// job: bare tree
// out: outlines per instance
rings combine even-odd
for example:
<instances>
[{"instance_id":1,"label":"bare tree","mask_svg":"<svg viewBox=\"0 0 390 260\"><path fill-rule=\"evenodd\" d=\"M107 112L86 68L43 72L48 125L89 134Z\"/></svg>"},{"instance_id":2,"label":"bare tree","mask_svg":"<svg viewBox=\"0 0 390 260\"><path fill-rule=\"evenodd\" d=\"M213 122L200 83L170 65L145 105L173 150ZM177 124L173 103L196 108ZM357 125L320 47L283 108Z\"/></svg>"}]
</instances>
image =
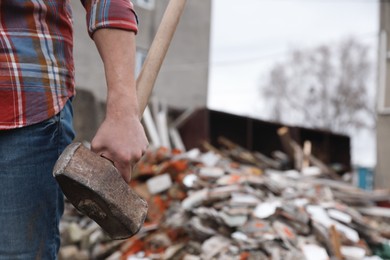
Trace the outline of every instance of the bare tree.
<instances>
[{"instance_id":1,"label":"bare tree","mask_svg":"<svg viewBox=\"0 0 390 260\"><path fill-rule=\"evenodd\" d=\"M355 39L350 38L335 46L321 46L308 50L294 50L287 57L286 62L276 64L270 71L266 83L261 86L261 92L270 103L272 119L285 123L298 123L304 126L324 129L346 133L353 129L374 128L375 122L374 99L368 92L372 70L372 64L369 59L369 48Z\"/></svg>"}]
</instances>

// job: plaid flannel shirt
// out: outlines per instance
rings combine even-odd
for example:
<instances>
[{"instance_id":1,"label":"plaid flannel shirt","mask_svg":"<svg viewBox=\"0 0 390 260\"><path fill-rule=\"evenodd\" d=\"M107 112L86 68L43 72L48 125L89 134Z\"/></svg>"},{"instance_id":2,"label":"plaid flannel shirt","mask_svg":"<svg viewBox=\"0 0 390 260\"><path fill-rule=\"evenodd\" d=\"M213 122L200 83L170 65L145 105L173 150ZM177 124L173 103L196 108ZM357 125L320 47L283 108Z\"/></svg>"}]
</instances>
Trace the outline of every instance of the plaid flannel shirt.
<instances>
[{"instance_id":1,"label":"plaid flannel shirt","mask_svg":"<svg viewBox=\"0 0 390 260\"><path fill-rule=\"evenodd\" d=\"M25 126L40 122L49 118L60 112L66 101L75 94L74 77L72 26L72 18L69 0L0 0L0 129L11 129ZM86 10L88 32L91 37L95 31L101 28L117 28L137 32L137 22L132 3L128 0L80 0Z\"/></svg>"}]
</instances>

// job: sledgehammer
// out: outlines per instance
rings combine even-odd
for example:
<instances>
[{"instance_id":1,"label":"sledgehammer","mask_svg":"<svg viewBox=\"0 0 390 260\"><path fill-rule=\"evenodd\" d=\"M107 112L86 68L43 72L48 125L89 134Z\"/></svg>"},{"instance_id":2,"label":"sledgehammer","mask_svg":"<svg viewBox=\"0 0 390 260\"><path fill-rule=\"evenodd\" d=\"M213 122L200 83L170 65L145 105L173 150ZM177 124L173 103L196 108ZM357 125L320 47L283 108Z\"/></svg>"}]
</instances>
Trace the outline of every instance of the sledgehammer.
<instances>
[{"instance_id":1,"label":"sledgehammer","mask_svg":"<svg viewBox=\"0 0 390 260\"><path fill-rule=\"evenodd\" d=\"M112 239L124 239L133 236L139 231L143 224L146 217L148 207L146 202L134 192L124 180L118 171L110 161L94 153L79 143L72 143L62 153L54 166L53 173L61 188L68 200L80 211L91 218L103 228ZM185 5L186 0L170 0L137 80L137 94L140 110L140 119L142 115L146 107L155 82L182 13Z\"/></svg>"}]
</instances>

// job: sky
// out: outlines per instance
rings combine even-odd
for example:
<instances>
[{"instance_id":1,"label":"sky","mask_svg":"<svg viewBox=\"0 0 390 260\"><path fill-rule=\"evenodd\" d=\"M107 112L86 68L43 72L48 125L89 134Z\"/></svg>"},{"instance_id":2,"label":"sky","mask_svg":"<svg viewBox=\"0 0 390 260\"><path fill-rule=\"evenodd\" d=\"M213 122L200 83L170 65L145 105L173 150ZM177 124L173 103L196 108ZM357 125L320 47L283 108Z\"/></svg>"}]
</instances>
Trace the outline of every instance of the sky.
<instances>
[{"instance_id":1,"label":"sky","mask_svg":"<svg viewBox=\"0 0 390 260\"><path fill-rule=\"evenodd\" d=\"M372 50L372 58L374 63L376 58L377 38L379 27L379 5L376 0L243 0L239 1L227 0L213 0L212 11L211 48L208 107L217 110L256 118L265 119L267 109L265 100L261 97L259 86L266 78L267 72L276 62L281 61L291 49L296 48L300 49L313 47L323 44L337 43L348 37L353 36L369 45ZM375 136L371 133L359 133L359 143L356 138L352 140L352 163L372 167L375 163Z\"/></svg>"}]
</instances>

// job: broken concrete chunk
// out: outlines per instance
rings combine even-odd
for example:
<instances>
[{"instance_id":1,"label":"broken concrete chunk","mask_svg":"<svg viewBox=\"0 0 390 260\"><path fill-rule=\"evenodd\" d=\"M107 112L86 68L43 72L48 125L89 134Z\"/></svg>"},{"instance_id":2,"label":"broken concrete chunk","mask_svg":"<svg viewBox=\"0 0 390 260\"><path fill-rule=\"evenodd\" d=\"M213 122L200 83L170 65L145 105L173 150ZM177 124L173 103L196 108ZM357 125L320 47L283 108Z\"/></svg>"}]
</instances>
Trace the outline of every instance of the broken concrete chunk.
<instances>
[{"instance_id":1,"label":"broken concrete chunk","mask_svg":"<svg viewBox=\"0 0 390 260\"><path fill-rule=\"evenodd\" d=\"M230 206L232 205L224 207L221 210L227 214L232 215L230 216L245 215L250 216L253 210L253 208L246 206Z\"/></svg>"},{"instance_id":2,"label":"broken concrete chunk","mask_svg":"<svg viewBox=\"0 0 390 260\"><path fill-rule=\"evenodd\" d=\"M292 248L297 245L297 236L293 230L292 228L280 221L274 221L272 225L276 232L283 241L287 247L291 249Z\"/></svg>"},{"instance_id":3,"label":"broken concrete chunk","mask_svg":"<svg viewBox=\"0 0 390 260\"><path fill-rule=\"evenodd\" d=\"M264 177L260 176L255 176L249 175L251 176L242 176L238 179L238 183L244 184L248 184L255 187L259 187L265 184L266 180Z\"/></svg>"},{"instance_id":4,"label":"broken concrete chunk","mask_svg":"<svg viewBox=\"0 0 390 260\"><path fill-rule=\"evenodd\" d=\"M70 243L76 243L82 240L83 237L85 233L84 232L81 228L76 222L71 222L66 231L67 235L66 235L69 240Z\"/></svg>"},{"instance_id":5,"label":"broken concrete chunk","mask_svg":"<svg viewBox=\"0 0 390 260\"><path fill-rule=\"evenodd\" d=\"M349 215L345 213L338 210L332 209L328 209L328 215L332 218L336 220L340 221L344 223L351 223L352 221L352 217Z\"/></svg>"},{"instance_id":6,"label":"broken concrete chunk","mask_svg":"<svg viewBox=\"0 0 390 260\"><path fill-rule=\"evenodd\" d=\"M370 207L358 207L357 210L363 214L370 216L383 217L390 218L390 208L378 207L372 206Z\"/></svg>"},{"instance_id":7,"label":"broken concrete chunk","mask_svg":"<svg viewBox=\"0 0 390 260\"><path fill-rule=\"evenodd\" d=\"M199 217L192 217L188 224L193 231L199 236L205 238L215 235L217 233L216 230L212 229L212 228L205 225Z\"/></svg>"},{"instance_id":8,"label":"broken concrete chunk","mask_svg":"<svg viewBox=\"0 0 390 260\"><path fill-rule=\"evenodd\" d=\"M366 254L365 250L359 247L347 246L341 246L341 252L343 256L347 259L354 260L363 259L366 255Z\"/></svg>"},{"instance_id":9,"label":"broken concrete chunk","mask_svg":"<svg viewBox=\"0 0 390 260\"><path fill-rule=\"evenodd\" d=\"M302 172L298 168L285 171L287 164L274 163L245 149L225 142L227 150L218 150L214 147L208 146L213 151L203 154L198 148L185 153L180 151L161 148L151 150L141 159L139 173L134 175L131 185L149 201L149 212L144 226L136 236L124 241L110 241L96 223L83 216L66 203L64 216L60 227L63 245L60 251L61 260L79 259L140 260L168 259L173 260L183 259L188 260L212 259L219 260L255 260L259 259L276 260L326 260L340 258L351 259L380 260L370 254L376 252L376 246L384 245L390 237L389 213L381 208L370 207L378 202L388 198L389 193L379 192L362 192L341 182L318 177L318 168L306 166ZM366 205L363 215L350 206L350 201L354 205ZM275 170L266 167L277 164L281 166Z\"/></svg>"},{"instance_id":10,"label":"broken concrete chunk","mask_svg":"<svg viewBox=\"0 0 390 260\"><path fill-rule=\"evenodd\" d=\"M222 168L216 167L203 167L199 169L199 175L201 178L210 179L217 179L221 177L225 174L225 172Z\"/></svg>"},{"instance_id":11,"label":"broken concrete chunk","mask_svg":"<svg viewBox=\"0 0 390 260\"><path fill-rule=\"evenodd\" d=\"M161 174L163 175L156 176L151 178L146 182L148 189L151 194L157 194L167 190L173 185L172 180L169 174Z\"/></svg>"},{"instance_id":12,"label":"broken concrete chunk","mask_svg":"<svg viewBox=\"0 0 390 260\"><path fill-rule=\"evenodd\" d=\"M62 259L76 259L75 257L78 255L79 251L78 247L75 245L68 245L70 246L65 246L60 249L59 254L59 258Z\"/></svg>"},{"instance_id":13,"label":"broken concrete chunk","mask_svg":"<svg viewBox=\"0 0 390 260\"><path fill-rule=\"evenodd\" d=\"M306 198L296 198L298 199L294 199L293 203L298 207L303 207L307 205L308 203L309 205L309 200Z\"/></svg>"},{"instance_id":14,"label":"broken concrete chunk","mask_svg":"<svg viewBox=\"0 0 390 260\"><path fill-rule=\"evenodd\" d=\"M263 219L267 218L275 214L277 208L281 206L281 201L272 201L268 202L263 202L257 205L253 213L254 216L258 218Z\"/></svg>"},{"instance_id":15,"label":"broken concrete chunk","mask_svg":"<svg viewBox=\"0 0 390 260\"><path fill-rule=\"evenodd\" d=\"M180 158L187 158L193 160L199 159L198 158L201 154L200 150L197 148L193 148L195 149L192 149L181 155Z\"/></svg>"},{"instance_id":16,"label":"broken concrete chunk","mask_svg":"<svg viewBox=\"0 0 390 260\"><path fill-rule=\"evenodd\" d=\"M205 241L202 246L202 259L212 259L225 250L230 246L231 242L230 240L222 236L213 236Z\"/></svg>"},{"instance_id":17,"label":"broken concrete chunk","mask_svg":"<svg viewBox=\"0 0 390 260\"><path fill-rule=\"evenodd\" d=\"M186 210L190 210L200 205L203 201L207 199L208 194L209 190L207 189L201 189L203 190L196 191L192 193L190 193L188 197L183 200L181 206Z\"/></svg>"},{"instance_id":18,"label":"broken concrete chunk","mask_svg":"<svg viewBox=\"0 0 390 260\"><path fill-rule=\"evenodd\" d=\"M231 236L232 238L238 240L245 241L249 238L248 237L245 233L237 231L231 234Z\"/></svg>"},{"instance_id":19,"label":"broken concrete chunk","mask_svg":"<svg viewBox=\"0 0 390 260\"><path fill-rule=\"evenodd\" d=\"M213 208L200 207L195 209L192 212L201 219L208 221L212 220L220 224L222 224L224 223L220 215L220 212Z\"/></svg>"},{"instance_id":20,"label":"broken concrete chunk","mask_svg":"<svg viewBox=\"0 0 390 260\"><path fill-rule=\"evenodd\" d=\"M337 222L335 222L335 226L337 230L338 231L342 233L346 238L355 243L358 243L360 239L359 235L357 231L347 226Z\"/></svg>"},{"instance_id":21,"label":"broken concrete chunk","mask_svg":"<svg viewBox=\"0 0 390 260\"><path fill-rule=\"evenodd\" d=\"M277 236L274 229L271 226L271 222L254 218L253 218L249 220L246 223L240 227L238 227L238 230L249 237L253 238L258 239L261 241L268 240L274 240Z\"/></svg>"},{"instance_id":22,"label":"broken concrete chunk","mask_svg":"<svg viewBox=\"0 0 390 260\"><path fill-rule=\"evenodd\" d=\"M87 248L91 246L89 245L93 245L99 242L104 240L105 236L102 230L98 229L94 231L88 236L87 237L87 245L83 248Z\"/></svg>"},{"instance_id":23,"label":"broken concrete chunk","mask_svg":"<svg viewBox=\"0 0 390 260\"><path fill-rule=\"evenodd\" d=\"M286 177L293 179L298 179L302 177L301 173L296 170L286 170L288 171L284 171L283 173L285 176Z\"/></svg>"},{"instance_id":24,"label":"broken concrete chunk","mask_svg":"<svg viewBox=\"0 0 390 260\"><path fill-rule=\"evenodd\" d=\"M195 174L190 174L186 175L183 179L183 183L187 188L191 188L195 186L194 185L198 178Z\"/></svg>"},{"instance_id":25,"label":"broken concrete chunk","mask_svg":"<svg viewBox=\"0 0 390 260\"><path fill-rule=\"evenodd\" d=\"M247 221L248 217L247 215L240 215L232 216L227 214L223 212L219 212L219 216L221 217L225 224L229 226L230 227L237 227L243 225Z\"/></svg>"},{"instance_id":26,"label":"broken concrete chunk","mask_svg":"<svg viewBox=\"0 0 390 260\"><path fill-rule=\"evenodd\" d=\"M333 225L335 225L336 229L340 232L348 239L355 243L356 243L360 240L359 235L355 230L344 225L332 219L328 216L327 212L323 207L319 206L311 205L307 205L307 210L311 216L312 220L317 222L324 226L324 227L329 228Z\"/></svg>"},{"instance_id":27,"label":"broken concrete chunk","mask_svg":"<svg viewBox=\"0 0 390 260\"><path fill-rule=\"evenodd\" d=\"M221 160L221 156L211 151L208 152L203 154L200 157L201 162L205 165L209 167L213 167L217 165L217 163Z\"/></svg>"},{"instance_id":28,"label":"broken concrete chunk","mask_svg":"<svg viewBox=\"0 0 390 260\"><path fill-rule=\"evenodd\" d=\"M122 253L119 251L117 251L115 252L109 256L106 260L120 260L122 256Z\"/></svg>"},{"instance_id":29,"label":"broken concrete chunk","mask_svg":"<svg viewBox=\"0 0 390 260\"><path fill-rule=\"evenodd\" d=\"M145 258L145 253L143 252L139 252L135 255L134 255L127 257L127 259L125 260L150 260L150 258L146 257Z\"/></svg>"},{"instance_id":30,"label":"broken concrete chunk","mask_svg":"<svg viewBox=\"0 0 390 260\"><path fill-rule=\"evenodd\" d=\"M322 172L320 168L315 166L310 166L312 167L307 167L303 169L302 168L302 173L304 176L308 176L312 177L314 176L318 176L322 174Z\"/></svg>"},{"instance_id":31,"label":"broken concrete chunk","mask_svg":"<svg viewBox=\"0 0 390 260\"><path fill-rule=\"evenodd\" d=\"M258 198L252 195L243 193L232 193L231 200L230 199L231 205L239 205L244 206L242 205L252 206L256 206L260 201Z\"/></svg>"},{"instance_id":32,"label":"broken concrete chunk","mask_svg":"<svg viewBox=\"0 0 390 260\"><path fill-rule=\"evenodd\" d=\"M308 223L310 219L309 215L302 207L298 207L294 205L295 204L288 202L286 202L281 205L281 209L280 214L289 220L300 223L304 224L308 224Z\"/></svg>"},{"instance_id":33,"label":"broken concrete chunk","mask_svg":"<svg viewBox=\"0 0 390 260\"><path fill-rule=\"evenodd\" d=\"M201 257L199 256L188 254L186 254L183 258L183 260L201 260Z\"/></svg>"},{"instance_id":34,"label":"broken concrete chunk","mask_svg":"<svg viewBox=\"0 0 390 260\"><path fill-rule=\"evenodd\" d=\"M180 243L178 244L169 246L165 251L163 258L164 259L171 259L176 258L180 251L181 251L185 248L185 244L184 243Z\"/></svg>"},{"instance_id":35,"label":"broken concrete chunk","mask_svg":"<svg viewBox=\"0 0 390 260\"><path fill-rule=\"evenodd\" d=\"M229 186L217 187L210 190L208 195L210 199L226 199L230 198L232 194L236 192L240 192L242 188L238 185L231 185Z\"/></svg>"},{"instance_id":36,"label":"broken concrete chunk","mask_svg":"<svg viewBox=\"0 0 390 260\"><path fill-rule=\"evenodd\" d=\"M306 260L328 260L330 259L328 254L325 248L319 246L314 244L306 244L302 246L301 246L303 254L304 254Z\"/></svg>"},{"instance_id":37,"label":"broken concrete chunk","mask_svg":"<svg viewBox=\"0 0 390 260\"><path fill-rule=\"evenodd\" d=\"M307 212L311 215L311 218L312 220L317 222L323 226L327 228L329 228L333 223L333 222L329 217L326 211L323 207L316 205L308 205L306 208Z\"/></svg>"}]
</instances>

